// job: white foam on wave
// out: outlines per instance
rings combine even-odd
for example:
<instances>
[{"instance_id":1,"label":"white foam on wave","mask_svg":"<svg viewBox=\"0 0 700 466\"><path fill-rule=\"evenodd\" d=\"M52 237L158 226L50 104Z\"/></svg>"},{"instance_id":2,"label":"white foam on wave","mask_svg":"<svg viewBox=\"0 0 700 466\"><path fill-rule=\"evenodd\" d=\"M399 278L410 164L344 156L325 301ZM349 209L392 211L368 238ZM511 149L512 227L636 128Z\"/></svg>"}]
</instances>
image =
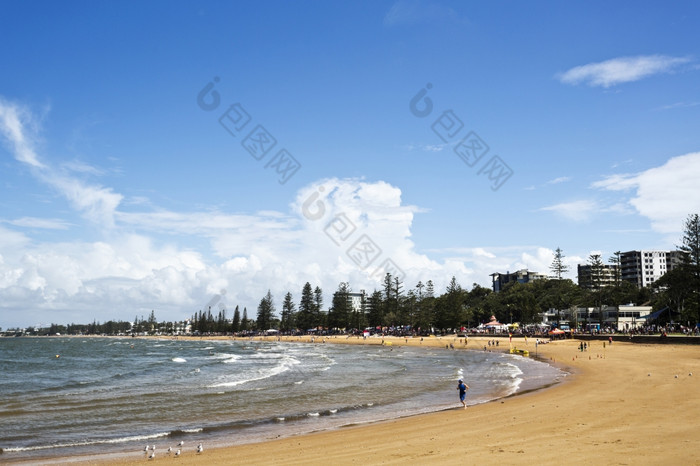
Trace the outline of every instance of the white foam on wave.
<instances>
[{"instance_id":1,"label":"white foam on wave","mask_svg":"<svg viewBox=\"0 0 700 466\"><path fill-rule=\"evenodd\" d=\"M186 359L179 357L174 357L176 358L172 358L172 362L180 363L184 363L187 362Z\"/></svg>"},{"instance_id":2,"label":"white foam on wave","mask_svg":"<svg viewBox=\"0 0 700 466\"><path fill-rule=\"evenodd\" d=\"M212 356L212 358L222 360L222 362L227 364L230 363L234 363L242 358L242 356L237 354L229 353L217 353Z\"/></svg>"},{"instance_id":3,"label":"white foam on wave","mask_svg":"<svg viewBox=\"0 0 700 466\"><path fill-rule=\"evenodd\" d=\"M257 370L258 375L237 380L222 382L208 386L211 388L222 387L232 387L244 384L250 382L270 378L290 370L293 366L300 363L297 359L290 357L286 357L281 363L271 368L262 368Z\"/></svg>"},{"instance_id":4,"label":"white foam on wave","mask_svg":"<svg viewBox=\"0 0 700 466\"><path fill-rule=\"evenodd\" d=\"M303 383L305 381L301 380L293 383L296 385L299 385Z\"/></svg>"},{"instance_id":5,"label":"white foam on wave","mask_svg":"<svg viewBox=\"0 0 700 466\"><path fill-rule=\"evenodd\" d=\"M77 442L61 444L41 445L26 447L14 447L4 448L3 451L8 452L21 452L34 451L58 448L65 448L87 446L106 444L118 444L122 443L143 441L170 436L170 432L162 432L154 434L137 436L123 437L111 439L97 440L89 440Z\"/></svg>"},{"instance_id":6,"label":"white foam on wave","mask_svg":"<svg viewBox=\"0 0 700 466\"><path fill-rule=\"evenodd\" d=\"M251 359L280 359L285 357L285 355L278 353L265 353L257 352L248 356Z\"/></svg>"},{"instance_id":7,"label":"white foam on wave","mask_svg":"<svg viewBox=\"0 0 700 466\"><path fill-rule=\"evenodd\" d=\"M487 372L487 377L498 382L504 392L503 395L506 396L516 393L523 381L523 372L519 366L511 362L505 361L499 361L498 363L492 364Z\"/></svg>"},{"instance_id":8,"label":"white foam on wave","mask_svg":"<svg viewBox=\"0 0 700 466\"><path fill-rule=\"evenodd\" d=\"M308 415L306 416L312 417L316 417L320 416L320 413L316 412L311 412L306 414Z\"/></svg>"}]
</instances>

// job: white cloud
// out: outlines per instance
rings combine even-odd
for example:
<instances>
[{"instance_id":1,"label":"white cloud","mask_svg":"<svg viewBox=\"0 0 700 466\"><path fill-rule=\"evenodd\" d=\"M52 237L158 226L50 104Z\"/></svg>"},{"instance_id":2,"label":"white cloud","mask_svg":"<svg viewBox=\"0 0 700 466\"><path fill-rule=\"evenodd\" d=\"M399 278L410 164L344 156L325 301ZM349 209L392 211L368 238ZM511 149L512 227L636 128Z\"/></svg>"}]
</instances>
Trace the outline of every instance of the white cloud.
<instances>
[{"instance_id":1,"label":"white cloud","mask_svg":"<svg viewBox=\"0 0 700 466\"><path fill-rule=\"evenodd\" d=\"M698 193L698 180L700 180L700 151L671 158L661 166L652 168L642 172L633 174L618 174L609 176L592 184L594 188L611 191L633 191L632 195L627 202L641 215L649 219L654 230L663 233L675 233L682 230L683 222L688 214L700 212L700 197Z\"/></svg>"},{"instance_id":2,"label":"white cloud","mask_svg":"<svg viewBox=\"0 0 700 466\"><path fill-rule=\"evenodd\" d=\"M568 176L561 176L563 177L558 177L553 179L546 182L546 184L559 184L570 181L572 178Z\"/></svg>"},{"instance_id":3,"label":"white cloud","mask_svg":"<svg viewBox=\"0 0 700 466\"><path fill-rule=\"evenodd\" d=\"M39 160L34 150L33 132L36 130L36 124L31 114L26 108L6 101L0 96L0 133L4 138L13 152L16 159L35 168L44 168L44 166Z\"/></svg>"},{"instance_id":4,"label":"white cloud","mask_svg":"<svg viewBox=\"0 0 700 466\"><path fill-rule=\"evenodd\" d=\"M575 84L585 83L591 86L600 86L606 88L622 83L636 81L657 74L671 72L680 65L690 62L690 58L682 57L673 57L661 55L649 55L645 56L621 57L575 67L557 76L562 83Z\"/></svg>"},{"instance_id":5,"label":"white cloud","mask_svg":"<svg viewBox=\"0 0 700 466\"><path fill-rule=\"evenodd\" d=\"M551 251L535 247L508 250L476 247L443 255L441 261L417 252L410 233L419 207L404 204L401 189L386 182L331 178L319 180L299 189L286 210L231 214L217 210L177 212L159 209L146 199L121 211L123 196L109 187L89 184L51 166L62 166L43 153L43 159L20 156L19 142L31 147L32 138L18 139L17 134L25 135L24 127L4 124L3 129L17 160L32 167L31 172L37 180L52 188L69 201L68 205L83 216L87 224L69 225L75 239L58 242L42 242L32 237L34 228L66 228L68 224L59 219L28 217L4 222L28 230L19 233L0 226L0 313L2 326L99 321L134 318L155 311L158 318L171 320L189 317L215 298L230 310L237 305L248 308L248 315L254 318L259 300L270 288L279 308L283 295L289 291L297 302L304 282L323 288L327 305L339 282L349 282L354 290L380 288L386 265L391 260L392 273L405 275L404 290L431 279L440 294L453 275L467 289L474 282L489 286L489 273L527 267L541 272L551 260ZM84 225L93 235L98 225L98 239L87 240L79 236ZM31 309L30 313L15 314L18 309ZM81 173L96 174L89 169L80 169Z\"/></svg>"},{"instance_id":6,"label":"white cloud","mask_svg":"<svg viewBox=\"0 0 700 466\"><path fill-rule=\"evenodd\" d=\"M680 108L687 108L694 107L700 105L700 102L692 101L689 102L685 101L687 102L678 102L660 107L661 110L668 110Z\"/></svg>"},{"instance_id":7,"label":"white cloud","mask_svg":"<svg viewBox=\"0 0 700 466\"><path fill-rule=\"evenodd\" d=\"M589 220L593 213L599 210L596 202L589 200L578 200L576 201L566 202L540 208L539 210L553 212L567 219L578 222L581 222Z\"/></svg>"},{"instance_id":8,"label":"white cloud","mask_svg":"<svg viewBox=\"0 0 700 466\"><path fill-rule=\"evenodd\" d=\"M14 154L15 159L30 166L38 178L55 189L91 221L103 227L109 228L113 226L113 215L123 196L115 193L109 188L87 184L77 178L62 174L48 165L39 161L39 158L34 149L37 137L33 130L36 126L31 113L26 107L16 104L9 103L0 97L0 134Z\"/></svg>"}]
</instances>

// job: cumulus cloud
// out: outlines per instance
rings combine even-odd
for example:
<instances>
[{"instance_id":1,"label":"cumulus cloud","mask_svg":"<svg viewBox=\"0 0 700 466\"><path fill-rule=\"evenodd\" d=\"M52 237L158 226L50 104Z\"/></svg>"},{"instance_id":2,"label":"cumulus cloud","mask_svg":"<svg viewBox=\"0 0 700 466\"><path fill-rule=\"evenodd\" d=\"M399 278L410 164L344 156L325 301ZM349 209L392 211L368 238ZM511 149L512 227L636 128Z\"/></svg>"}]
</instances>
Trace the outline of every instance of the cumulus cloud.
<instances>
[{"instance_id":1,"label":"cumulus cloud","mask_svg":"<svg viewBox=\"0 0 700 466\"><path fill-rule=\"evenodd\" d=\"M577 66L557 75L558 79L563 83L576 85L581 83L585 83L593 87L601 87L608 88L618 84L636 81L657 74L671 72L679 66L690 62L690 58L682 57L674 57L662 55L648 55L646 56L620 57L600 62Z\"/></svg>"},{"instance_id":2,"label":"cumulus cloud","mask_svg":"<svg viewBox=\"0 0 700 466\"><path fill-rule=\"evenodd\" d=\"M2 136L18 162L28 166L37 180L56 190L83 219L70 224L59 218L24 217L0 222L0 303L4 326L134 319L154 311L159 319L184 319L213 302L231 313L234 306L248 307L248 316L255 317L257 303L269 288L279 304L288 290L297 302L304 282L323 288L327 305L339 282L348 282L355 291L380 289L386 272L403 279L405 291L433 279L436 292L443 292L453 274L464 288L476 283L489 286L489 273L526 267L542 270L551 259L551 251L530 247L519 251L478 247L460 251L438 251L440 261L417 251L411 238L414 219L421 209L403 202L401 188L380 180L325 178L298 189L286 209L235 214L213 209L201 211L172 211L158 208L147 199L129 206L129 211L121 209L123 196L109 187L92 184L77 178L76 174L99 175L85 165L70 166L68 170L51 168L62 165L46 154L39 155L32 149L35 139L21 122L31 121L31 115L19 106L0 102ZM65 230L75 237L53 242L34 238L37 229ZM86 225L92 233L97 225L99 238L87 240L80 235ZM19 309L31 309L32 313L15 313Z\"/></svg>"},{"instance_id":3,"label":"cumulus cloud","mask_svg":"<svg viewBox=\"0 0 700 466\"><path fill-rule=\"evenodd\" d=\"M649 219L654 230L663 233L675 233L681 231L684 220L688 214L700 212L700 199L697 184L700 179L700 151L671 158L665 164L635 174L617 174L609 176L592 184L592 188L611 191L628 191L632 193L627 202L641 215Z\"/></svg>"}]
</instances>

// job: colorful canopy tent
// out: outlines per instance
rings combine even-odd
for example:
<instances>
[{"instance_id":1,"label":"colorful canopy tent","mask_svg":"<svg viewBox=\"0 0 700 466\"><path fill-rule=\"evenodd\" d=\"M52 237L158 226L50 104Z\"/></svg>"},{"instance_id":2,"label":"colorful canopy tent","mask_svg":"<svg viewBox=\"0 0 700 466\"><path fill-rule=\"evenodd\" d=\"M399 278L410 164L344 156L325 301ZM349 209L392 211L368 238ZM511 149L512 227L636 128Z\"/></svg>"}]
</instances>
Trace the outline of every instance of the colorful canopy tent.
<instances>
[{"instance_id":1,"label":"colorful canopy tent","mask_svg":"<svg viewBox=\"0 0 700 466\"><path fill-rule=\"evenodd\" d=\"M549 331L549 335L562 335L566 333L562 330L558 328L556 328Z\"/></svg>"},{"instance_id":2,"label":"colorful canopy tent","mask_svg":"<svg viewBox=\"0 0 700 466\"><path fill-rule=\"evenodd\" d=\"M485 328L488 330L501 330L503 331L507 329L507 325L501 323L497 321L496 317L492 315L489 322L485 324L483 324L483 328Z\"/></svg>"},{"instance_id":3,"label":"colorful canopy tent","mask_svg":"<svg viewBox=\"0 0 700 466\"><path fill-rule=\"evenodd\" d=\"M496 317L492 315L490 318L490 321L487 323L483 325L486 327L500 327L505 325L497 321Z\"/></svg>"}]
</instances>

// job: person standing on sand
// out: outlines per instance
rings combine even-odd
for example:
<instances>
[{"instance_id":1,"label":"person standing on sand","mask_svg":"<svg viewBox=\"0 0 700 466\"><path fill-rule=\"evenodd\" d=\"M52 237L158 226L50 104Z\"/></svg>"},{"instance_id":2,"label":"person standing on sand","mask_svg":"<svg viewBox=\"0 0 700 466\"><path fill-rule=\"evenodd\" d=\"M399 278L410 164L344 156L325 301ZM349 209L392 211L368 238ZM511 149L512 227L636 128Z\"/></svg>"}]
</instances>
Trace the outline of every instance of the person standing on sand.
<instances>
[{"instance_id":1,"label":"person standing on sand","mask_svg":"<svg viewBox=\"0 0 700 466\"><path fill-rule=\"evenodd\" d=\"M459 390L459 394L460 400L465 410L467 407L465 400L466 396L466 390L470 389L469 388L463 381L462 379L459 379L457 389Z\"/></svg>"}]
</instances>

